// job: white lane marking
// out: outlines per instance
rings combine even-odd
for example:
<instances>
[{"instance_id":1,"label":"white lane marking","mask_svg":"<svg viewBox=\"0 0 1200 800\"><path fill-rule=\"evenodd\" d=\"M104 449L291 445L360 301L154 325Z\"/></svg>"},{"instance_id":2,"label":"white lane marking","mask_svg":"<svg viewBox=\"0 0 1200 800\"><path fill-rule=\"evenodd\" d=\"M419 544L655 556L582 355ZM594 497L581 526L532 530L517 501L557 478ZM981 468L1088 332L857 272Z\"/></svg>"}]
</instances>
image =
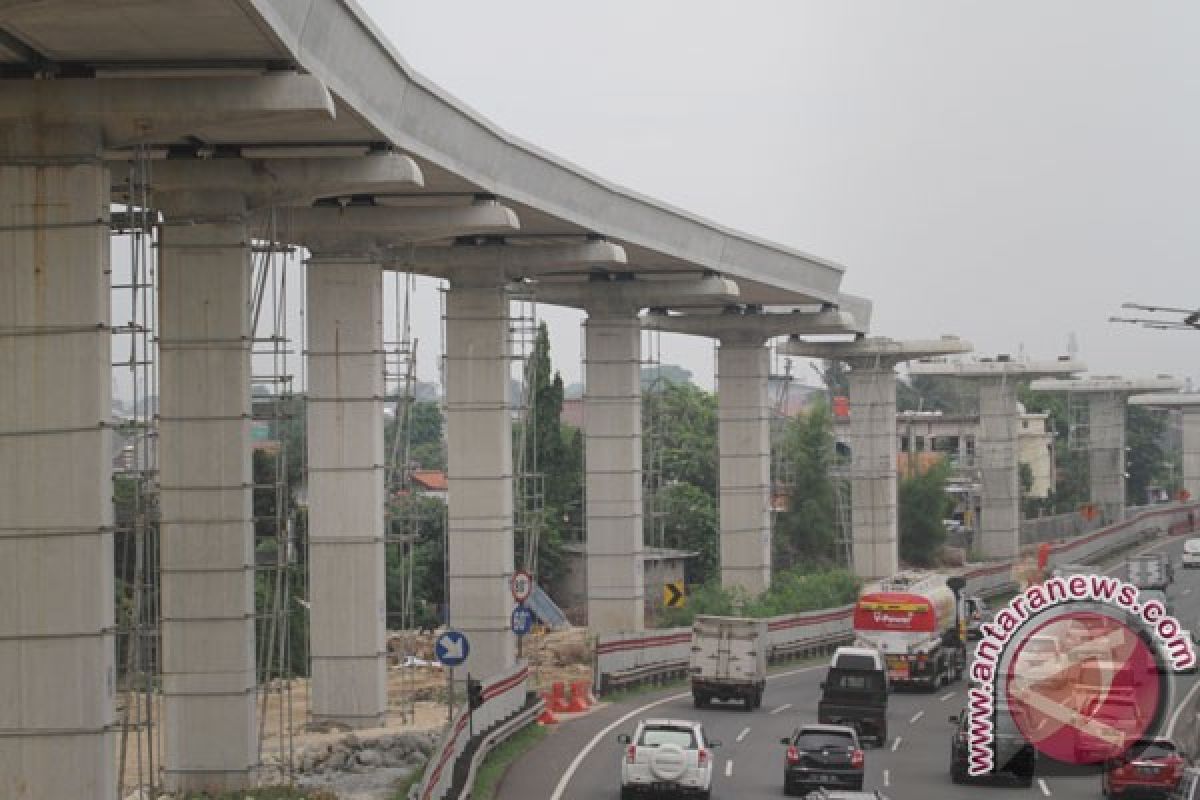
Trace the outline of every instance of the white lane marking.
<instances>
[{"instance_id":1,"label":"white lane marking","mask_svg":"<svg viewBox=\"0 0 1200 800\"><path fill-rule=\"evenodd\" d=\"M952 691L940 697L941 702L946 702L955 696L956 692Z\"/></svg>"},{"instance_id":2,"label":"white lane marking","mask_svg":"<svg viewBox=\"0 0 1200 800\"><path fill-rule=\"evenodd\" d=\"M1043 795L1047 797L1051 796L1051 792L1044 778L1039 778L1038 781L1039 787Z\"/></svg>"},{"instance_id":3,"label":"white lane marking","mask_svg":"<svg viewBox=\"0 0 1200 800\"><path fill-rule=\"evenodd\" d=\"M900 745L903 740L901 736L897 736L893 742L891 749L892 752L896 752Z\"/></svg>"},{"instance_id":4,"label":"white lane marking","mask_svg":"<svg viewBox=\"0 0 1200 800\"><path fill-rule=\"evenodd\" d=\"M883 783L884 787L890 786L890 772L888 769L884 769L882 774L883 778Z\"/></svg>"},{"instance_id":5,"label":"white lane marking","mask_svg":"<svg viewBox=\"0 0 1200 800\"><path fill-rule=\"evenodd\" d=\"M784 704L770 711L769 714L773 715L778 714L792 707L790 703L788 704Z\"/></svg>"},{"instance_id":6,"label":"white lane marking","mask_svg":"<svg viewBox=\"0 0 1200 800\"><path fill-rule=\"evenodd\" d=\"M925 712L924 710L920 710L910 719L910 724L915 724L924 716Z\"/></svg>"},{"instance_id":7,"label":"white lane marking","mask_svg":"<svg viewBox=\"0 0 1200 800\"><path fill-rule=\"evenodd\" d=\"M1164 734L1165 738L1172 738L1174 730L1184 709L1189 706L1193 697L1200 688L1200 680L1197 680L1178 706L1171 717L1167 728Z\"/></svg>"},{"instance_id":8,"label":"white lane marking","mask_svg":"<svg viewBox=\"0 0 1200 800\"><path fill-rule=\"evenodd\" d=\"M750 728L746 726L739 734L736 739L738 743L742 742L750 732Z\"/></svg>"},{"instance_id":9,"label":"white lane marking","mask_svg":"<svg viewBox=\"0 0 1200 800\"><path fill-rule=\"evenodd\" d=\"M726 763L725 772L725 777L731 777L733 770L733 759L728 759Z\"/></svg>"},{"instance_id":10,"label":"white lane marking","mask_svg":"<svg viewBox=\"0 0 1200 800\"><path fill-rule=\"evenodd\" d=\"M567 767L548 800L562 800L563 795L571 779L582 763L595 747L615 729L629 720L651 709L673 701L691 697L690 691L665 697L632 710L608 725L594 736L580 751ZM766 676L768 681L821 669L828 669L826 663Z\"/></svg>"}]
</instances>

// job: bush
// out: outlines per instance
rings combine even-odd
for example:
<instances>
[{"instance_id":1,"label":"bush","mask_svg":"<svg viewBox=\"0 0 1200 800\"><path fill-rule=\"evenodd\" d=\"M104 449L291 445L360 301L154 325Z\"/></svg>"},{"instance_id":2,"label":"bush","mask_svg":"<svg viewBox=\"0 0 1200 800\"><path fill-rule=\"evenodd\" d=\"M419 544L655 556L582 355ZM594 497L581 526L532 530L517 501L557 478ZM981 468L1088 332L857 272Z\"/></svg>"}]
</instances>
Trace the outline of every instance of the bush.
<instances>
[{"instance_id":1,"label":"bush","mask_svg":"<svg viewBox=\"0 0 1200 800\"><path fill-rule=\"evenodd\" d=\"M842 606L856 601L860 585L859 578L842 569L819 572L809 572L799 569L785 571L775 574L770 589L754 598L740 588L726 589L714 582L693 588L684 609L667 609L660 617L661 627L677 627L690 625L696 615L741 616L762 618Z\"/></svg>"}]
</instances>

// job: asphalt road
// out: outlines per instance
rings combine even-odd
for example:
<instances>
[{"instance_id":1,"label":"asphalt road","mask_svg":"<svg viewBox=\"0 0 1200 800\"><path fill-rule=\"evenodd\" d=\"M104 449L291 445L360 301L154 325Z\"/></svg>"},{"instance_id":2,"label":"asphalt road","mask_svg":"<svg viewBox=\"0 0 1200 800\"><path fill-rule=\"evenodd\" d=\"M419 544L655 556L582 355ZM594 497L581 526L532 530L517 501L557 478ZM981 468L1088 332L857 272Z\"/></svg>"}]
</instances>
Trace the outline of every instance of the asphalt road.
<instances>
[{"instance_id":1,"label":"asphalt road","mask_svg":"<svg viewBox=\"0 0 1200 800\"><path fill-rule=\"evenodd\" d=\"M644 695L610 706L560 728L512 766L498 793L499 800L615 800L619 790L619 765L624 749L615 741L618 733L632 733L638 719L649 717L669 717L701 720L711 737L724 743L715 753L713 797L722 800L749 800L782 797L784 749L779 740L800 724L816 721L819 684L828 665L822 664L773 673L760 710L748 713L732 703L728 708L693 709L690 693L679 690ZM878 789L893 800L934 800L982 796L989 798L1098 798L1101 792L1098 772L1051 770L1042 765L1031 789L1010 785L955 786L948 775L950 740L954 729L947 720L963 706L965 686L961 681L932 694L896 692L889 699L889 740L883 747L866 750L866 789ZM1169 593L1177 617L1190 629L1200 629L1200 570L1177 570ZM1172 703L1179 705L1197 681L1193 676L1175 676ZM1154 547L1170 554L1177 565L1183 547L1181 538Z\"/></svg>"}]
</instances>

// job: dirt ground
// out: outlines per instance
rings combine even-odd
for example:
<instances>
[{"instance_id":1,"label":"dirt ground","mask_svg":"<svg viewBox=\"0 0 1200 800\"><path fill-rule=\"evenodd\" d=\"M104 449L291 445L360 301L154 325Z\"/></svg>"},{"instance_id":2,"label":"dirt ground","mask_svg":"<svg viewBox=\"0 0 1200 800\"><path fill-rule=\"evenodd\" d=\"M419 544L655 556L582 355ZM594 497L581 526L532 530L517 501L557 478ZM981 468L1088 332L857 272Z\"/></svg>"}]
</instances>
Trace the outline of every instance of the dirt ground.
<instances>
[{"instance_id":1,"label":"dirt ground","mask_svg":"<svg viewBox=\"0 0 1200 800\"><path fill-rule=\"evenodd\" d=\"M432 661L435 634L393 633L388 635L389 663L387 679L389 708L384 728L355 731L360 735L437 730L447 722L446 673L440 666L398 667L405 655ZM287 763L306 748L332 742L345 735L346 730L313 729L309 723L309 680L296 679L259 687L259 721L262 731L262 762L265 767ZM521 657L529 662L533 673L530 687L539 692L548 691L554 682L592 680L592 648L585 628L574 628L566 631L530 634L523 640ZM162 698L154 697L148 710L145 696L126 692L118 696L118 720L123 719L128 705L131 719L146 719L150 710L151 725L131 726L124 743L125 761L122 796L149 782L151 771L161 767L162 738L159 724ZM118 732L115 758L119 769L122 749L122 736Z\"/></svg>"}]
</instances>

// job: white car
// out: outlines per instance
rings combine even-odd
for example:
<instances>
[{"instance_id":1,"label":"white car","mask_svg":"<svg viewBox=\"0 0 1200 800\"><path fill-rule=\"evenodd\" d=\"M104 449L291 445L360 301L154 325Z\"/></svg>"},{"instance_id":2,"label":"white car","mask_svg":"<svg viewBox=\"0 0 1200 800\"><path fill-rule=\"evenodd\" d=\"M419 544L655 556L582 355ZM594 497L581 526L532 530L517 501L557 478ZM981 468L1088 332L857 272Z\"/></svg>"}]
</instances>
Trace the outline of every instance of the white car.
<instances>
[{"instance_id":1,"label":"white car","mask_svg":"<svg viewBox=\"0 0 1200 800\"><path fill-rule=\"evenodd\" d=\"M1022 643L1020 650L1020 661L1021 677L1038 682L1044 681L1052 685L1061 686L1073 677L1070 662L1060 642L1056 637L1045 634L1036 634Z\"/></svg>"},{"instance_id":2,"label":"white car","mask_svg":"<svg viewBox=\"0 0 1200 800\"><path fill-rule=\"evenodd\" d=\"M712 750L720 746L720 742L708 739L700 722L674 719L647 719L640 722L633 736L625 734L618 736L618 742L626 746L621 763L621 800L631 800L643 793L656 795L666 792L685 794L706 800L710 797L714 756Z\"/></svg>"},{"instance_id":3,"label":"white car","mask_svg":"<svg viewBox=\"0 0 1200 800\"><path fill-rule=\"evenodd\" d=\"M1184 545L1184 549L1181 561L1183 568L1200 567L1200 538L1193 538L1185 541Z\"/></svg>"}]
</instances>

